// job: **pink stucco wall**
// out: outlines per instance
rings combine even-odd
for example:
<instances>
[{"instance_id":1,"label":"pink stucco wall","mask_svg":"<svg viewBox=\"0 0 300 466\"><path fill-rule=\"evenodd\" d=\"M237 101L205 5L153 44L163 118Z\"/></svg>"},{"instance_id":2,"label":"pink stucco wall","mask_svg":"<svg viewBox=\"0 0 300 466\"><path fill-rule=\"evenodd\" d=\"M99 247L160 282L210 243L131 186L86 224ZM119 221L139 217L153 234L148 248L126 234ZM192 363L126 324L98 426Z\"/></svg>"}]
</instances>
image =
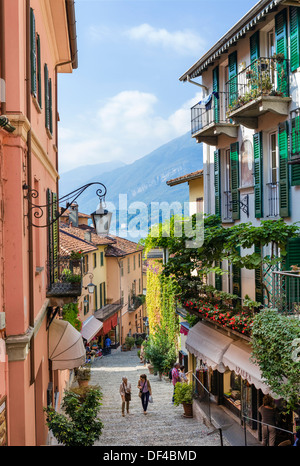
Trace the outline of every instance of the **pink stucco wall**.
<instances>
[{"instance_id":1,"label":"pink stucco wall","mask_svg":"<svg viewBox=\"0 0 300 466\"><path fill-rule=\"evenodd\" d=\"M23 337L34 327L34 333L28 353L19 359L9 359L4 363L0 363L0 375L7 372L7 384L1 378L0 393L5 392L8 400L8 409L9 445L17 445L24 446L45 444L47 432L43 408L47 403L47 388L51 377L56 377L56 384L61 393L67 384L69 373L53 374L49 373L46 288L47 282L47 228L33 228L33 267L29 272L29 249L27 212L29 203L24 198L23 184L28 183L27 176L28 159L27 154L28 120L26 78L26 0L5 0L5 17L6 114L17 129L12 135L0 129L0 250L1 254L0 271L0 311L5 311L6 321L6 335L7 349L10 338ZM48 4L42 8L40 0L30 0L30 6L34 9L36 24L36 32L40 35L41 49L42 93L42 109L38 109L32 97L30 97L32 148L32 187L39 192L38 204L46 204L46 193L47 187L56 193L57 171L56 127L56 61L62 61L55 54L55 38L52 31L45 25L45 19L48 13ZM52 80L53 112L53 133L51 138L45 127L44 78L44 63L48 64L49 76ZM56 23L55 28L65 30L66 17L62 15L60 24ZM33 301L30 303L30 279L34 285ZM31 360L34 361L34 383L31 379ZM64 1L56 0L58 8L64 8ZM33 306L33 319L30 320L30 306ZM46 215L39 221L46 222ZM36 267L43 268L38 273Z\"/></svg>"}]
</instances>

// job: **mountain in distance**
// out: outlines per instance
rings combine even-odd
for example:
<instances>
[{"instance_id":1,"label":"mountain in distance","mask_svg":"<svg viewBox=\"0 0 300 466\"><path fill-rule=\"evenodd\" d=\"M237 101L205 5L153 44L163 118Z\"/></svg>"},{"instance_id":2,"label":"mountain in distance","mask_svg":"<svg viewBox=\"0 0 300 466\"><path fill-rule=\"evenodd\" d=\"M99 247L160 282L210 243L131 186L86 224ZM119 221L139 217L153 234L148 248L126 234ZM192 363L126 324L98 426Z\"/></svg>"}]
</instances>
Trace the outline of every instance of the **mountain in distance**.
<instances>
[{"instance_id":1,"label":"mountain in distance","mask_svg":"<svg viewBox=\"0 0 300 466\"><path fill-rule=\"evenodd\" d=\"M92 175L94 173L105 173L124 166L127 164L118 160L114 160L110 162L105 162L97 164L85 165L81 166L60 174L60 197L71 192L80 187L87 183L83 180L88 180Z\"/></svg>"},{"instance_id":2,"label":"mountain in distance","mask_svg":"<svg viewBox=\"0 0 300 466\"><path fill-rule=\"evenodd\" d=\"M170 204L174 202L179 202L183 205L189 198L188 182L171 187L166 184L167 181L193 172L203 168L203 157L202 144L197 144L190 134L190 132L171 141L161 146L147 155L130 164L105 172L101 168L100 163L98 174L94 167L89 171L89 166L84 167L85 171L85 177L82 170L79 166L80 183L71 184L70 172L63 174L60 183L60 197L86 183L97 182L103 183L107 188L106 202L111 203L115 206L117 214L121 208L119 204L119 195L127 195L127 207L136 202L141 202L148 206L154 202L159 203L166 202ZM96 185L87 189L77 200L80 212L90 213L96 210L98 202L96 194L97 186ZM66 188L63 180L69 180ZM122 235L118 230L116 234ZM117 220L117 231L119 225Z\"/></svg>"}]
</instances>

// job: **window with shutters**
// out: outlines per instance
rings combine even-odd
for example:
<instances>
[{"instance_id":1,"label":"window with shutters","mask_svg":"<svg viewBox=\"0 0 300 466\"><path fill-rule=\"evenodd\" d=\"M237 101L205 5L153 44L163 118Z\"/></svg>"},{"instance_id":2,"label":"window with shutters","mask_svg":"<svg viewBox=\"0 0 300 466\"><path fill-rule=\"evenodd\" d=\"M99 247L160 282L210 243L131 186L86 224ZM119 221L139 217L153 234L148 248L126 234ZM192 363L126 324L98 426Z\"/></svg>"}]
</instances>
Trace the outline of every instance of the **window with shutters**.
<instances>
[{"instance_id":1,"label":"window with shutters","mask_svg":"<svg viewBox=\"0 0 300 466\"><path fill-rule=\"evenodd\" d=\"M49 76L49 72L47 64L45 64L44 67L44 77L45 99L45 126L49 137L52 137L53 131L53 120L52 99L52 80Z\"/></svg>"},{"instance_id":2,"label":"window with shutters","mask_svg":"<svg viewBox=\"0 0 300 466\"><path fill-rule=\"evenodd\" d=\"M275 217L279 216L279 164L278 141L278 132L272 132L269 136L269 163L268 161L269 169L267 187L267 193L268 197L267 201L268 209L267 217Z\"/></svg>"},{"instance_id":3,"label":"window with shutters","mask_svg":"<svg viewBox=\"0 0 300 466\"><path fill-rule=\"evenodd\" d=\"M214 153L214 179L215 199L215 215L220 216L221 216L221 188L220 167L220 150L216 150Z\"/></svg>"},{"instance_id":4,"label":"window with shutters","mask_svg":"<svg viewBox=\"0 0 300 466\"><path fill-rule=\"evenodd\" d=\"M299 38L300 32L300 9L295 6L290 6L289 11L290 36L290 68L292 72L296 71L300 65L300 36Z\"/></svg>"}]
</instances>

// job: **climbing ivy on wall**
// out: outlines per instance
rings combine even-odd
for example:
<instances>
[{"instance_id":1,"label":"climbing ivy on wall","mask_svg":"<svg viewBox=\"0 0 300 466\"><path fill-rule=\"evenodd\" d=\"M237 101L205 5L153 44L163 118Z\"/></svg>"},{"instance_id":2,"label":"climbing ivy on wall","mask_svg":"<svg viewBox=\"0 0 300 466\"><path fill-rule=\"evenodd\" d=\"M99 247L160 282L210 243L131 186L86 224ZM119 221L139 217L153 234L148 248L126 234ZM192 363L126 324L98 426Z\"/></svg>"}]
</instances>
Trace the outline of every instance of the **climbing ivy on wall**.
<instances>
[{"instance_id":1,"label":"climbing ivy on wall","mask_svg":"<svg viewBox=\"0 0 300 466\"><path fill-rule=\"evenodd\" d=\"M150 335L154 333L155 328L160 322L160 303L161 295L160 282L160 278L162 270L162 264L157 261L149 260L147 268L147 285L146 304L147 312L149 323L149 331Z\"/></svg>"}]
</instances>

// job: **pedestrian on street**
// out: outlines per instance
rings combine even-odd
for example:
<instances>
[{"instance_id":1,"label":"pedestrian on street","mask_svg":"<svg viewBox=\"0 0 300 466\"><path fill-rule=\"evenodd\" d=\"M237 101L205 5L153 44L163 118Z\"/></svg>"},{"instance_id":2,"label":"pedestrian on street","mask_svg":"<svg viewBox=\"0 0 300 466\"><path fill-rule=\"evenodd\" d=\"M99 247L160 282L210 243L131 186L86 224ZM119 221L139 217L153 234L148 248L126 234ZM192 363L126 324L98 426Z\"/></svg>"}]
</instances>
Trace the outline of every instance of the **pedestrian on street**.
<instances>
[{"instance_id":1,"label":"pedestrian on street","mask_svg":"<svg viewBox=\"0 0 300 466\"><path fill-rule=\"evenodd\" d=\"M142 374L140 377L138 384L139 391L139 395L141 398L142 405L144 412L145 416L147 413L147 409L149 400L149 396L152 396L152 391L151 387L150 382L147 378L146 374Z\"/></svg>"},{"instance_id":2,"label":"pedestrian on street","mask_svg":"<svg viewBox=\"0 0 300 466\"><path fill-rule=\"evenodd\" d=\"M131 400L131 385L128 381L126 376L123 376L122 378L122 382L120 385L120 393L122 401L122 415L124 418L125 414L125 403L126 405L127 414L129 414L129 404Z\"/></svg>"},{"instance_id":3,"label":"pedestrian on street","mask_svg":"<svg viewBox=\"0 0 300 466\"><path fill-rule=\"evenodd\" d=\"M181 382L181 379L179 371L180 365L180 363L175 363L173 368L172 371L172 376L173 392L172 403L174 403L174 401L175 387L177 382Z\"/></svg>"},{"instance_id":4,"label":"pedestrian on street","mask_svg":"<svg viewBox=\"0 0 300 466\"><path fill-rule=\"evenodd\" d=\"M188 380L187 375L188 375L190 371L186 373L185 372L185 367L186 366L182 365L180 367L180 374L181 382L186 383L188 383Z\"/></svg>"},{"instance_id":5,"label":"pedestrian on street","mask_svg":"<svg viewBox=\"0 0 300 466\"><path fill-rule=\"evenodd\" d=\"M263 405L259 407L258 411L261 415L263 424L262 429L262 438L263 446L275 446L276 435L276 431L275 424L276 424L275 409L273 406L273 401L269 394L263 397Z\"/></svg>"},{"instance_id":6,"label":"pedestrian on street","mask_svg":"<svg viewBox=\"0 0 300 466\"><path fill-rule=\"evenodd\" d=\"M111 352L111 341L108 335L105 341L105 344L106 354L110 354Z\"/></svg>"}]
</instances>

